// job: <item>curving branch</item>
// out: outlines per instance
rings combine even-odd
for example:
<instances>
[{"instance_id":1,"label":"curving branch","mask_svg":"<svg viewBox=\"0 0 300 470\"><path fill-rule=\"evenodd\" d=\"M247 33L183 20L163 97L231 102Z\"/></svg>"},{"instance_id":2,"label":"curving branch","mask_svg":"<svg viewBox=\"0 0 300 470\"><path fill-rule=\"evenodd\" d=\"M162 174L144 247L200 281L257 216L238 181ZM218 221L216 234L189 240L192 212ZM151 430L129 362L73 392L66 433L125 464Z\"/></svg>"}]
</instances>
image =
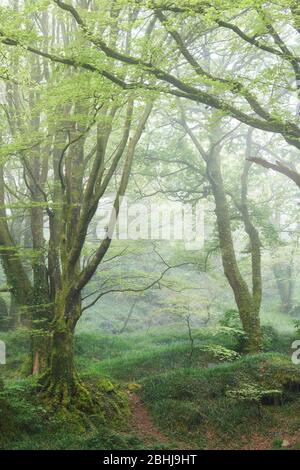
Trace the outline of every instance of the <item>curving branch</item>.
<instances>
[{"instance_id":1,"label":"curving branch","mask_svg":"<svg viewBox=\"0 0 300 470\"><path fill-rule=\"evenodd\" d=\"M82 308L82 312L90 308L98 302L103 296L108 294L111 293L140 292L142 292L150 289L160 282L163 278L164 276L169 270L192 264L192 263L187 262L176 265L168 265L162 272L159 277L146 286L139 288L135 288L115 289L113 288L101 293L89 304L86 306Z\"/></svg>"},{"instance_id":2,"label":"curving branch","mask_svg":"<svg viewBox=\"0 0 300 470\"><path fill-rule=\"evenodd\" d=\"M250 162L253 162L265 168L273 170L286 176L296 183L296 184L300 189L300 174L278 160L274 163L259 157L249 157L246 159Z\"/></svg>"}]
</instances>

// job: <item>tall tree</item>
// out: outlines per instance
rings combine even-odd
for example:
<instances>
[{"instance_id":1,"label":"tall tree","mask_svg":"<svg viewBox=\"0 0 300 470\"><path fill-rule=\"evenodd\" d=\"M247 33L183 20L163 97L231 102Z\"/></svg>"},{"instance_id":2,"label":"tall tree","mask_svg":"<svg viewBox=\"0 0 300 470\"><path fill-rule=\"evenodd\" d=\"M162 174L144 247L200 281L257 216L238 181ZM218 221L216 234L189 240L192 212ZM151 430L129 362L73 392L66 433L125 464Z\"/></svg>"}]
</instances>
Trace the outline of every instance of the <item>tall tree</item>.
<instances>
[{"instance_id":1,"label":"tall tree","mask_svg":"<svg viewBox=\"0 0 300 470\"><path fill-rule=\"evenodd\" d=\"M33 373L39 373L45 365L46 369L40 380L42 390L59 404L84 403L89 403L88 393L80 382L74 364L73 340L75 327L82 313L81 302L82 292L95 273L110 247L116 218L119 212L121 200L126 191L136 147L141 137L152 108L152 97L143 101L132 93L124 93L104 78L94 80L88 73L51 67L38 57L33 60L26 54L21 58L31 65L30 87L24 82L21 87L10 83L7 89L7 103L3 117L7 119L6 141L2 147L2 155L6 155L6 162L2 165L1 182L1 208L2 212L0 232L1 256L8 283L19 304L31 312L30 317L34 324L42 324L42 328L37 328L33 350ZM30 267L20 255L22 248L16 243L10 229L7 211L10 191L8 181L12 163L9 154L16 158L24 178L18 179L16 193L22 194L24 179L26 187L22 205L27 210L31 229L31 247L34 253ZM90 225L97 212L99 201L112 189L116 191L107 236L102 239L85 264L82 260ZM70 36L66 39L65 29L69 25L49 17L49 22L56 32L53 40L67 48L72 37L72 27L68 28ZM107 26L107 33L113 37L115 31L110 21ZM45 351L45 335L51 339L50 350ZM46 227L50 239L45 240Z\"/></svg>"}]
</instances>

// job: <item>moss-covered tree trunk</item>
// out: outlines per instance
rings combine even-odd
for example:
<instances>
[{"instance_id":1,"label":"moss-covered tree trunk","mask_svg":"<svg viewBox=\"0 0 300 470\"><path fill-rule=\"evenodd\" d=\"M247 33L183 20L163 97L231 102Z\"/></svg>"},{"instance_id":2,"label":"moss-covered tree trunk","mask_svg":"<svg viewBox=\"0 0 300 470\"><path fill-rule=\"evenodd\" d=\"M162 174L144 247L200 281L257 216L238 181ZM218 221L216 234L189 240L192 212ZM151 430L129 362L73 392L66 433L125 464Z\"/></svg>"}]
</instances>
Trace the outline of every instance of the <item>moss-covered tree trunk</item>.
<instances>
[{"instance_id":1,"label":"moss-covered tree trunk","mask_svg":"<svg viewBox=\"0 0 300 470\"><path fill-rule=\"evenodd\" d=\"M61 404L69 404L70 400L76 395L78 379L74 363L74 332L63 319L56 322L53 332L49 371L47 373L47 382L45 382L45 390L48 394L54 396Z\"/></svg>"},{"instance_id":2,"label":"moss-covered tree trunk","mask_svg":"<svg viewBox=\"0 0 300 470\"><path fill-rule=\"evenodd\" d=\"M216 145L207 157L207 173L211 186L215 202L215 208L222 260L224 272L233 291L235 299L239 312L244 331L246 335L245 352L252 353L259 352L261 345L261 334L259 313L260 307L260 294L256 295L255 289L259 287L259 278L260 265L256 265L253 274L253 294L250 292L247 284L240 272L237 261L232 236L229 211L224 184L221 171L220 154Z\"/></svg>"},{"instance_id":3,"label":"moss-covered tree trunk","mask_svg":"<svg viewBox=\"0 0 300 470\"><path fill-rule=\"evenodd\" d=\"M246 299L241 299L242 295L241 293L234 296L237 304L243 328L246 335L246 338L244 352L249 353L255 353L260 351L261 347L261 331L259 311L253 304L250 298L246 295Z\"/></svg>"},{"instance_id":4,"label":"moss-covered tree trunk","mask_svg":"<svg viewBox=\"0 0 300 470\"><path fill-rule=\"evenodd\" d=\"M51 349L49 359L49 366L47 370L41 377L40 381L43 395L55 406L68 408L73 407L81 409L91 409L92 405L92 401L88 392L85 388L80 380L75 366L74 357L74 335L75 327L81 313L81 304L79 299L73 300L70 308L67 294L62 289L58 294L55 311L55 317L51 327Z\"/></svg>"},{"instance_id":5,"label":"moss-covered tree trunk","mask_svg":"<svg viewBox=\"0 0 300 470\"><path fill-rule=\"evenodd\" d=\"M253 129L249 129L247 136L246 155L241 181L241 190L240 201L233 197L236 207L241 215L246 233L250 242L252 285L251 290L244 277L241 273L238 264L233 240L229 207L228 201L222 174L221 161L222 137L222 131L220 127L220 119L218 114L212 116L212 129L209 136L210 146L206 152L200 141L188 125L183 107L181 107L181 114L182 124L205 163L206 175L211 187L211 192L214 198L219 242L224 273L233 292L246 338L244 350L250 353L259 352L261 345L260 310L262 295L261 256L261 245L258 231L253 224L248 209L247 193L248 189L248 174L250 166L249 158L251 154Z\"/></svg>"}]
</instances>

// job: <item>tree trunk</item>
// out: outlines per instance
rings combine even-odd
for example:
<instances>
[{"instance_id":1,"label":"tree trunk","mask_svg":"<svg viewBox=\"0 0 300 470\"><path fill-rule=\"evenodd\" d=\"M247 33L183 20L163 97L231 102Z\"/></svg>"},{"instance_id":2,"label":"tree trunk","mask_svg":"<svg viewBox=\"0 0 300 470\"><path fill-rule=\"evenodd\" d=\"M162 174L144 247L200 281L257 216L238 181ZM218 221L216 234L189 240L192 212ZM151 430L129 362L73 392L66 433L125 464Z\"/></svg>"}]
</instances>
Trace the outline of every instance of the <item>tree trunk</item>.
<instances>
[{"instance_id":1,"label":"tree trunk","mask_svg":"<svg viewBox=\"0 0 300 470\"><path fill-rule=\"evenodd\" d=\"M292 268L291 264L287 264L282 262L278 262L273 264L273 271L275 278L277 287L281 302L281 309L282 313L288 314L292 310L293 304L293 285L292 272Z\"/></svg>"},{"instance_id":2,"label":"tree trunk","mask_svg":"<svg viewBox=\"0 0 300 470\"><path fill-rule=\"evenodd\" d=\"M236 257L232 236L229 210L221 170L220 157L218 147L215 146L207 158L207 174L210 181L215 202L215 209L220 245L222 261L224 272L233 291L244 331L246 335L245 352L250 353L254 353L260 351L261 341L261 335L259 313L260 304L250 292L248 286L239 269Z\"/></svg>"},{"instance_id":3,"label":"tree trunk","mask_svg":"<svg viewBox=\"0 0 300 470\"><path fill-rule=\"evenodd\" d=\"M30 373L35 376L44 372L49 368L50 364L51 340L51 334L49 324L45 324L42 319L39 323L38 327L34 326L31 332L31 358Z\"/></svg>"},{"instance_id":4,"label":"tree trunk","mask_svg":"<svg viewBox=\"0 0 300 470\"><path fill-rule=\"evenodd\" d=\"M10 293L10 301L9 312L9 316L11 320L11 324L13 329L14 329L18 328L21 324L21 321L20 308L17 302L15 295L12 293Z\"/></svg>"},{"instance_id":5,"label":"tree trunk","mask_svg":"<svg viewBox=\"0 0 300 470\"><path fill-rule=\"evenodd\" d=\"M241 320L242 321L243 329L246 335L246 340L245 345L244 352L249 353L256 353L260 351L261 347L261 330L259 313L254 306L253 307L250 302L246 307L238 307Z\"/></svg>"},{"instance_id":6,"label":"tree trunk","mask_svg":"<svg viewBox=\"0 0 300 470\"><path fill-rule=\"evenodd\" d=\"M41 378L42 391L46 398L49 398L54 405L60 406L68 408L78 402L82 402L83 395L88 399L88 394L80 382L74 363L74 331L68 327L64 320L55 325L52 338L50 361L50 366L46 373Z\"/></svg>"},{"instance_id":7,"label":"tree trunk","mask_svg":"<svg viewBox=\"0 0 300 470\"><path fill-rule=\"evenodd\" d=\"M74 333L77 320L79 318L80 302L77 302L74 309L79 311L70 320L72 316L66 307L59 302L60 306L55 313L55 319L52 325L51 345L50 364L48 369L40 380L43 395L50 400L54 406L69 408L77 408L83 410L91 410L93 405L92 399L80 380L74 362Z\"/></svg>"},{"instance_id":8,"label":"tree trunk","mask_svg":"<svg viewBox=\"0 0 300 470\"><path fill-rule=\"evenodd\" d=\"M58 392L61 396L59 397L62 402L66 401L76 393L77 379L77 375L74 363L74 337L73 332L65 325L62 324L58 327L56 327L53 333L50 369L51 380L49 386L49 392L54 391L56 395Z\"/></svg>"},{"instance_id":9,"label":"tree trunk","mask_svg":"<svg viewBox=\"0 0 300 470\"><path fill-rule=\"evenodd\" d=\"M34 272L34 295L33 304L30 308L31 314L31 372L33 375L40 374L46 371L50 364L51 338L51 331L50 326L53 319L54 310L47 291L44 287L44 284L39 282L38 279L36 269Z\"/></svg>"}]
</instances>

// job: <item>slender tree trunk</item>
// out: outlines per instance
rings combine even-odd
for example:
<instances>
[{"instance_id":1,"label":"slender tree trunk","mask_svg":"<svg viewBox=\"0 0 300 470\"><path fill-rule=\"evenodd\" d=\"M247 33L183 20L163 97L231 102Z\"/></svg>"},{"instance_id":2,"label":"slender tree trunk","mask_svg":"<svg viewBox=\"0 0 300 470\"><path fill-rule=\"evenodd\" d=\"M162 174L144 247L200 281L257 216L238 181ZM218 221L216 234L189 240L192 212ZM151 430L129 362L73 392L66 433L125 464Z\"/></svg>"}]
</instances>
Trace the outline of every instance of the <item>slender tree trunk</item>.
<instances>
[{"instance_id":1,"label":"slender tree trunk","mask_svg":"<svg viewBox=\"0 0 300 470\"><path fill-rule=\"evenodd\" d=\"M42 373L47 370L50 364L51 339L51 335L50 324L46 316L48 312L46 314L44 309L36 309L34 313L34 317L38 319L32 321L31 340L31 364L30 368L32 375L37 375Z\"/></svg>"},{"instance_id":2,"label":"slender tree trunk","mask_svg":"<svg viewBox=\"0 0 300 470\"><path fill-rule=\"evenodd\" d=\"M15 297L16 296L11 293L10 294L10 301L9 312L9 316L11 320L11 324L13 329L14 329L20 326L21 324L20 308Z\"/></svg>"},{"instance_id":3,"label":"slender tree trunk","mask_svg":"<svg viewBox=\"0 0 300 470\"><path fill-rule=\"evenodd\" d=\"M33 375L39 374L45 371L49 367L51 342L50 324L53 319L53 305L49 296L49 291L47 281L47 274L43 257L39 257L33 267L34 288L33 303L31 307L31 361L31 371Z\"/></svg>"},{"instance_id":4,"label":"slender tree trunk","mask_svg":"<svg viewBox=\"0 0 300 470\"><path fill-rule=\"evenodd\" d=\"M273 263L273 271L281 303L281 309L282 313L288 314L292 309L293 305L293 285L292 272L292 268L291 264L288 264L280 262Z\"/></svg>"},{"instance_id":5,"label":"slender tree trunk","mask_svg":"<svg viewBox=\"0 0 300 470\"><path fill-rule=\"evenodd\" d=\"M259 313L260 304L256 302L250 292L246 282L240 272L237 261L232 236L229 211L221 170L220 157L218 148L214 147L207 159L207 174L210 181L215 202L215 210L217 221L217 225L220 243L222 261L225 275L233 291L243 327L246 337L245 352L254 353L260 351L261 341L261 335Z\"/></svg>"},{"instance_id":6,"label":"slender tree trunk","mask_svg":"<svg viewBox=\"0 0 300 470\"><path fill-rule=\"evenodd\" d=\"M251 248L252 286L251 292L246 281L240 272L236 256L232 235L229 209L222 174L220 156L222 146L221 141L216 140L220 134L220 121L217 119L214 123L214 129L210 136L211 143L210 150L206 152L192 130L188 126L183 108L181 106L181 113L183 126L206 164L206 172L211 188L215 203L215 210L222 262L225 275L233 292L244 331L246 335L245 352L254 353L259 351L261 347L261 332L259 315L261 303L262 292L260 239L259 234L252 222L248 211L247 198L248 174L250 163L246 160L241 181L241 198L239 203L235 202L243 220L245 231L249 237ZM247 145L246 158L251 154L252 138L252 129L247 134Z\"/></svg>"}]
</instances>

